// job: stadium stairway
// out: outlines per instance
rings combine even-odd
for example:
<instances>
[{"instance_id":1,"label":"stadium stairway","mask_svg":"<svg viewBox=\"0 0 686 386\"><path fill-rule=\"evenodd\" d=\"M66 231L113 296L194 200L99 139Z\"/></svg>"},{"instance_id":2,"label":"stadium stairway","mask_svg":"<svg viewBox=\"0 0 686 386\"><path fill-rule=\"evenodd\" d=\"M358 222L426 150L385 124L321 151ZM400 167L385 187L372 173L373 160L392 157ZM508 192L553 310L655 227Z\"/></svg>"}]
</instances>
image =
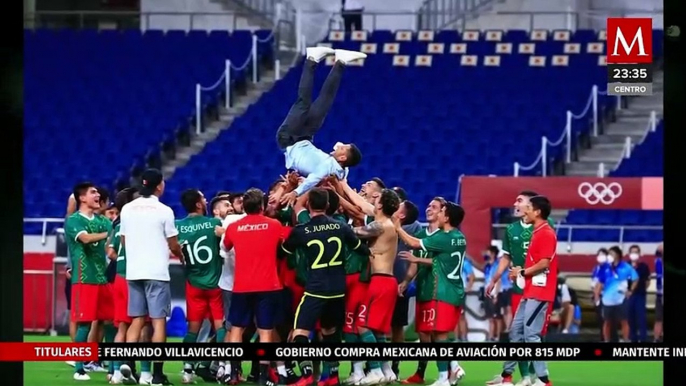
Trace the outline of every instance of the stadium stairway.
<instances>
[{"instance_id":1,"label":"stadium stairway","mask_svg":"<svg viewBox=\"0 0 686 386\"><path fill-rule=\"evenodd\" d=\"M597 136L592 136L588 148L580 147L578 159L566 166L565 174L573 176L605 176L618 167L621 161L627 154L627 150L631 150L642 141L645 136L649 126L652 112L655 111L658 122L662 117L664 109L663 98L663 91L664 75L663 71L656 68L653 80L653 95L631 98L623 101L621 109L616 112L616 119L612 122L607 123L603 131ZM631 149L627 148L627 138L630 138L629 145Z\"/></svg>"},{"instance_id":2,"label":"stadium stairway","mask_svg":"<svg viewBox=\"0 0 686 386\"><path fill-rule=\"evenodd\" d=\"M239 2L224 0L210 0L210 3L214 3L219 5L227 12L234 12L241 15L237 21L241 29L257 30L260 29L273 29L273 20L265 15L252 9L252 8L245 6Z\"/></svg>"},{"instance_id":3,"label":"stadium stairway","mask_svg":"<svg viewBox=\"0 0 686 386\"><path fill-rule=\"evenodd\" d=\"M206 124L204 132L193 137L189 146L177 148L175 157L171 159L167 159L163 161L162 171L166 178L170 178L178 168L182 167L195 155L199 153L204 149L206 144L216 139L222 131L229 128L236 117L240 116L247 110L249 106L258 101L261 96L272 88L277 81L275 69L264 70L257 84L250 83L248 90L245 95L236 96L233 102L233 106L228 110L223 107L219 108L218 118ZM290 66L281 66L278 79L281 79L290 70Z\"/></svg>"}]
</instances>

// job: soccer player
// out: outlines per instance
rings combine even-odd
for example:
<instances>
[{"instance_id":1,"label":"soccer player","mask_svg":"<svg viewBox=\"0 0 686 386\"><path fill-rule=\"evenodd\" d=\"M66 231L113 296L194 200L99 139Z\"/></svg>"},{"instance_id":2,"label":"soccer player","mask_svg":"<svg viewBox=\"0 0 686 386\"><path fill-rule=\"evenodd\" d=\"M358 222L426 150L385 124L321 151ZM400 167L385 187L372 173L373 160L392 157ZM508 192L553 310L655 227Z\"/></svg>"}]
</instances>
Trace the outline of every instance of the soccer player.
<instances>
[{"instance_id":1,"label":"soccer player","mask_svg":"<svg viewBox=\"0 0 686 386\"><path fill-rule=\"evenodd\" d=\"M353 228L356 236L368 240L372 256L370 261L372 273L368 289L356 318L357 327L360 340L365 343L386 342L386 337L391 331L391 320L398 294L398 284L393 274L394 262L397 254L398 236L392 218L400 206L400 201L396 193L389 189L385 189L380 193L374 193L374 220L365 226ZM362 362L354 362L354 371L348 381L358 380L360 385L370 385L385 382L392 382L397 379L393 371L390 362L381 363L377 361L369 361L370 372L364 376Z\"/></svg>"},{"instance_id":2,"label":"soccer player","mask_svg":"<svg viewBox=\"0 0 686 386\"><path fill-rule=\"evenodd\" d=\"M197 189L188 189L182 193L181 198L182 205L187 213L187 217L176 221L176 227L179 233L179 239L184 255L186 280L186 302L188 329L183 341L185 343L196 343L202 323L209 314L216 332L216 338L218 342L223 342L226 334L223 324L224 316L222 292L218 285L222 270L222 259L220 255L219 244L222 231L221 227L222 223L219 219L205 216L207 212L206 200L203 194ZM184 364L183 384L194 384L193 363L187 360Z\"/></svg>"},{"instance_id":3,"label":"soccer player","mask_svg":"<svg viewBox=\"0 0 686 386\"><path fill-rule=\"evenodd\" d=\"M321 127L333 103L346 65L353 61L366 58L366 54L360 52L341 50L336 50L326 47L309 47L306 52L307 57L303 66L303 70L298 88L298 98L289 111L287 116L277 132L276 138L278 146L285 153L286 168L295 170L302 176L306 177L303 183L293 191L283 195L280 200L282 204L288 203L292 205L297 198L317 185L325 178L334 174L339 180L347 177L347 167L357 166L362 158L361 153L355 144L339 144L331 154L327 154L318 148L312 143L313 137ZM335 54L336 61L330 73L324 83L317 99L312 102L312 90L316 65L326 57Z\"/></svg>"},{"instance_id":4,"label":"soccer player","mask_svg":"<svg viewBox=\"0 0 686 386\"><path fill-rule=\"evenodd\" d=\"M540 343L542 335L546 330L557 288L558 263L556 258L557 240L555 231L550 225L548 221L551 210L551 202L544 196L535 196L530 198L523 217L525 222L533 226L531 240L523 266L517 265L511 268L508 275L512 281L518 280L520 285L524 281L523 294L514 317L510 331L510 342ZM532 361L537 379L533 386L551 386L546 363L542 361ZM512 374L517 366L517 362L509 361L504 363L502 375L502 386L512 386Z\"/></svg>"},{"instance_id":5,"label":"soccer player","mask_svg":"<svg viewBox=\"0 0 686 386\"><path fill-rule=\"evenodd\" d=\"M254 321L261 343L271 343L275 325L275 310L281 297L282 286L279 279L277 269L277 250L284 237L284 229L278 221L263 215L265 200L264 194L260 189L251 188L243 196L243 206L247 216L229 225L224 234L223 244L226 250L235 249L235 271L233 292L229 315L232 327L228 337L231 343L240 343L245 329ZM269 361L260 362L260 385L272 385L275 383L269 379ZM230 369L224 368L224 374L230 379L238 366L235 362Z\"/></svg>"},{"instance_id":6,"label":"soccer player","mask_svg":"<svg viewBox=\"0 0 686 386\"><path fill-rule=\"evenodd\" d=\"M410 263L405 279L399 285L399 293L404 293L412 280L414 280L417 291L417 297L423 296L429 298L432 294L421 294L422 289L429 287L423 284L425 280L430 280L431 267L425 264L419 265L415 263ZM425 211L428 226L414 235L417 238L422 239L430 236L437 232L439 228L437 216L442 209L446 202L442 197L435 197L428 205ZM428 361L419 361L417 369L413 375L407 379L402 381L403 384L424 384L424 377ZM417 331L421 343L432 343L432 338L430 332ZM414 250L413 253L418 257L426 258L431 256L421 250ZM415 321L421 320L421 316L416 311Z\"/></svg>"},{"instance_id":7,"label":"soccer player","mask_svg":"<svg viewBox=\"0 0 686 386\"><path fill-rule=\"evenodd\" d=\"M293 343L309 343L309 333L314 330L316 322L320 321L323 343L340 343L340 337L336 328L345 315L346 272L343 247L358 251L363 255L370 255L368 247L361 242L347 225L326 215L329 194L326 189L315 188L309 191L308 208L311 219L307 223L296 226L282 246L282 251L289 255L301 250L309 268L305 282L305 291L296 311L293 335ZM338 385L338 362L331 362L328 367L330 372L327 384ZM303 365L303 378L299 384L308 385L314 383L312 366Z\"/></svg>"},{"instance_id":8,"label":"soccer player","mask_svg":"<svg viewBox=\"0 0 686 386\"><path fill-rule=\"evenodd\" d=\"M491 280L486 283L486 288L484 293L488 296L506 271L512 266L524 266L526 255L531 241L533 226L525 221L524 214L529 206L530 198L539 195L535 192L531 191L523 191L516 197L513 207L513 215L519 219L507 226L505 236L502 242L502 256L498 263L496 271L491 276ZM532 383L530 375L534 373L530 361L519 361L518 366L521 375L521 379L515 386L530 386ZM522 298L523 289L513 283L511 294L511 299L510 306L512 314L511 321L517 311L520 302ZM492 380L486 383L488 385L497 385L502 383L502 377L498 375ZM551 227L554 227L554 222L550 218L548 222ZM511 326L505 326L508 330Z\"/></svg>"},{"instance_id":9,"label":"soccer player","mask_svg":"<svg viewBox=\"0 0 686 386\"><path fill-rule=\"evenodd\" d=\"M243 193L231 193L229 196L229 201L230 201L233 214L244 214L243 199Z\"/></svg>"},{"instance_id":10,"label":"soccer player","mask_svg":"<svg viewBox=\"0 0 686 386\"><path fill-rule=\"evenodd\" d=\"M77 211L68 217L65 222L65 234L72 262L72 300L70 317L77 325L74 342L86 343L93 321L112 320L112 304L108 303L111 298L105 273L107 261L104 245L111 229L111 222L105 217L96 213L100 208L100 195L94 184L87 182L76 184L73 190L78 206ZM73 379L81 381L91 379L85 372L83 362L76 362Z\"/></svg>"},{"instance_id":11,"label":"soccer player","mask_svg":"<svg viewBox=\"0 0 686 386\"><path fill-rule=\"evenodd\" d=\"M436 216L440 231L422 239L413 237L403 230L400 222L396 219L396 230L401 240L412 249L421 250L432 255L426 258L414 256L410 251L401 252L400 257L412 263L426 265L432 267L427 280L423 280L422 285L426 287L421 290L422 297L417 296L417 330L426 333L431 333L432 342L449 342L449 335L457 326L465 299L464 283L462 277L462 272L466 250L466 240L463 234L457 229L461 223L465 214L463 208L451 202L446 202ZM454 361L437 361L439 376L432 386L450 386L465 376L464 370Z\"/></svg>"},{"instance_id":12,"label":"soccer player","mask_svg":"<svg viewBox=\"0 0 686 386\"><path fill-rule=\"evenodd\" d=\"M212 212L212 216L222 221L230 214L235 213L232 205L228 196L216 196L211 200L210 207Z\"/></svg>"},{"instance_id":13,"label":"soccer player","mask_svg":"<svg viewBox=\"0 0 686 386\"><path fill-rule=\"evenodd\" d=\"M120 242L126 249L126 271L128 287L128 316L132 317L132 321L127 332L126 343L134 343L139 341L142 330L146 323L146 317L150 317L153 328L152 341L163 344L166 340L166 319L171 313L171 296L169 266L170 262L170 252L183 263L184 257L178 239L173 210L159 201L165 190L165 184L161 171L154 169L148 169L142 173L142 185L139 190L140 196L123 207L120 216ZM154 362L151 384L170 384L163 371L164 362Z\"/></svg>"}]
</instances>

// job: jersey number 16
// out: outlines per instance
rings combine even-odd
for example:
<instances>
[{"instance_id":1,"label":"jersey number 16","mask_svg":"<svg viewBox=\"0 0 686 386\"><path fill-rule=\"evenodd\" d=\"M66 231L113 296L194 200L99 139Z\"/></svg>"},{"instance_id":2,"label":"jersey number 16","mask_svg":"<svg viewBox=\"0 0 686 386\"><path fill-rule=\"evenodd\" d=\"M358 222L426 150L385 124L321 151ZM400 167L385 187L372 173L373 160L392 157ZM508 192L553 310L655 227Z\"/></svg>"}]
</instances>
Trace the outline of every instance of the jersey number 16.
<instances>
[{"instance_id":1,"label":"jersey number 16","mask_svg":"<svg viewBox=\"0 0 686 386\"><path fill-rule=\"evenodd\" d=\"M191 265L200 264L208 264L212 260L213 256L213 252L211 248L206 245L202 245L203 242L208 239L208 236L202 236L195 241L192 246L186 241L182 246L185 258ZM203 258L202 256L206 256Z\"/></svg>"}]
</instances>

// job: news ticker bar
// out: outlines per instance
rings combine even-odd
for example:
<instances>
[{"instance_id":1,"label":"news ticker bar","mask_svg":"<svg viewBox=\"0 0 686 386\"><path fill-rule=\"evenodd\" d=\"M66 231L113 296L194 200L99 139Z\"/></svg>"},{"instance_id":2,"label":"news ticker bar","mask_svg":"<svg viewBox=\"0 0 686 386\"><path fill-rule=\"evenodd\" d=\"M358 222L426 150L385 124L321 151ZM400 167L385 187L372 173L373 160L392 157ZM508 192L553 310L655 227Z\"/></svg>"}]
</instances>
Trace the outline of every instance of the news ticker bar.
<instances>
[{"instance_id":1,"label":"news ticker bar","mask_svg":"<svg viewBox=\"0 0 686 386\"><path fill-rule=\"evenodd\" d=\"M457 360L480 361L523 360L558 361L661 360L686 357L686 347L669 346L661 344L599 343L541 343L537 344L507 343L453 343L429 344L415 343L393 344L349 344L327 345L263 344L259 343L245 344L195 344L177 343L155 344L89 344L67 343L0 343L0 361L48 361L137 360L168 361L201 360L338 360L342 361L359 360Z\"/></svg>"}]
</instances>

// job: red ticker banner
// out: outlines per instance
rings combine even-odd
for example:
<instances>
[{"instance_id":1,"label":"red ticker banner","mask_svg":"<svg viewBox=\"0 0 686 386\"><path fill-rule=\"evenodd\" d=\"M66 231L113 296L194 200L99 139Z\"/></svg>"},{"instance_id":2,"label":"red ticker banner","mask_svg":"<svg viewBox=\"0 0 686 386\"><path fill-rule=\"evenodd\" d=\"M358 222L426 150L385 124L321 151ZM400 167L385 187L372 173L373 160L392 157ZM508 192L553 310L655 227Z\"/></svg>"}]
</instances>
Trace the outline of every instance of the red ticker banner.
<instances>
[{"instance_id":1,"label":"red ticker banner","mask_svg":"<svg viewBox=\"0 0 686 386\"><path fill-rule=\"evenodd\" d=\"M611 209L630 209L663 210L663 178L600 178L578 177L487 177L467 176L462 179L460 196L461 204L467 213L461 228L468 241L468 253L472 256L477 256L491 243L491 208L509 208L513 206L516 197L521 191L528 190L549 197L554 209L590 209L594 210Z\"/></svg>"}]
</instances>

